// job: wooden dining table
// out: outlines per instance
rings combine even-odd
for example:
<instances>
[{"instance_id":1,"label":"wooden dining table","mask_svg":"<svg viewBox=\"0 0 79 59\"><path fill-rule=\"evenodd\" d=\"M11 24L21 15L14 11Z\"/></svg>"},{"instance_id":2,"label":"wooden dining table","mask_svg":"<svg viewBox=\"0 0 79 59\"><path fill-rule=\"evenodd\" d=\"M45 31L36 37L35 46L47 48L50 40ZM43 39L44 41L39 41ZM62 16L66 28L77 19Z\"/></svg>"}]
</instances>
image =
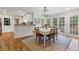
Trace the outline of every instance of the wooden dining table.
<instances>
[{"instance_id":1,"label":"wooden dining table","mask_svg":"<svg viewBox=\"0 0 79 59\"><path fill-rule=\"evenodd\" d=\"M39 28L40 34L44 35L44 48L46 45L46 35L50 34L50 30L55 28Z\"/></svg>"},{"instance_id":2,"label":"wooden dining table","mask_svg":"<svg viewBox=\"0 0 79 59\"><path fill-rule=\"evenodd\" d=\"M46 46L45 42L46 44L46 35L50 34L50 30L53 28L39 28L40 34L44 35L44 47Z\"/></svg>"}]
</instances>

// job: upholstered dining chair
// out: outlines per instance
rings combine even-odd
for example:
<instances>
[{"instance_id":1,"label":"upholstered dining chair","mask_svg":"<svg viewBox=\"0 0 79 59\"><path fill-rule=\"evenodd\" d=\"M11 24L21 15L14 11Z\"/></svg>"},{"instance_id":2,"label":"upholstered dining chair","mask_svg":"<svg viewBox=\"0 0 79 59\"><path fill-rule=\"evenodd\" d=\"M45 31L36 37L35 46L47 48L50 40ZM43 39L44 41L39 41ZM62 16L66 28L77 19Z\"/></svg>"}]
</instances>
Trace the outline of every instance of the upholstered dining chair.
<instances>
[{"instance_id":1,"label":"upholstered dining chair","mask_svg":"<svg viewBox=\"0 0 79 59\"><path fill-rule=\"evenodd\" d=\"M35 27L34 29L36 34L36 41L39 35L39 27Z\"/></svg>"},{"instance_id":2,"label":"upholstered dining chair","mask_svg":"<svg viewBox=\"0 0 79 59\"><path fill-rule=\"evenodd\" d=\"M57 41L58 38L58 27L54 25L55 26L51 27L55 29L55 35Z\"/></svg>"},{"instance_id":3,"label":"upholstered dining chair","mask_svg":"<svg viewBox=\"0 0 79 59\"><path fill-rule=\"evenodd\" d=\"M55 40L55 29L51 29L50 32L51 33L47 35L49 42L49 46L51 43L51 39L53 39L53 44Z\"/></svg>"},{"instance_id":4,"label":"upholstered dining chair","mask_svg":"<svg viewBox=\"0 0 79 59\"><path fill-rule=\"evenodd\" d=\"M40 35L39 27L37 27L35 28L36 36L36 41L38 37L39 41L39 45L40 44L42 36L43 37L45 36L41 34Z\"/></svg>"}]
</instances>

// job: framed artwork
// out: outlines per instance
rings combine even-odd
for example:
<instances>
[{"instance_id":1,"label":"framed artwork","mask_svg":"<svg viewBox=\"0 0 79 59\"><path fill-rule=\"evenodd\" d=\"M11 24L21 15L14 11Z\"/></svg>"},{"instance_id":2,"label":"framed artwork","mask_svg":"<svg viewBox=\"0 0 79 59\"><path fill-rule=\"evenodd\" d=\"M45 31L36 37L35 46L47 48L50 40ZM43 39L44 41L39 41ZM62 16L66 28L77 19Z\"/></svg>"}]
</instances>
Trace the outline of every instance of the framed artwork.
<instances>
[{"instance_id":1,"label":"framed artwork","mask_svg":"<svg viewBox=\"0 0 79 59\"><path fill-rule=\"evenodd\" d=\"M4 25L10 25L10 18L4 18Z\"/></svg>"}]
</instances>

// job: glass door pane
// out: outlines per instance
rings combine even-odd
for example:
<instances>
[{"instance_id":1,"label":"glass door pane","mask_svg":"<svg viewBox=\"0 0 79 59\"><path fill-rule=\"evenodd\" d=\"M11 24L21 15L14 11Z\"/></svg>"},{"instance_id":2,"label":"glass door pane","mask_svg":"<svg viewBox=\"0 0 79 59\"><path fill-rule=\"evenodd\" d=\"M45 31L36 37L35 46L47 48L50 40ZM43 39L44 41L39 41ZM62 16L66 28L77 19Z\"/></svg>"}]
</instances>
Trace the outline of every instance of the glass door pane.
<instances>
[{"instance_id":1,"label":"glass door pane","mask_svg":"<svg viewBox=\"0 0 79 59\"><path fill-rule=\"evenodd\" d=\"M60 17L59 20L59 28L61 32L65 32L64 31L65 22L64 17Z\"/></svg>"},{"instance_id":2,"label":"glass door pane","mask_svg":"<svg viewBox=\"0 0 79 59\"><path fill-rule=\"evenodd\" d=\"M53 25L56 26L57 26L57 18L53 18Z\"/></svg>"},{"instance_id":3,"label":"glass door pane","mask_svg":"<svg viewBox=\"0 0 79 59\"><path fill-rule=\"evenodd\" d=\"M70 33L73 34L78 34L78 16L71 16L70 19Z\"/></svg>"}]
</instances>

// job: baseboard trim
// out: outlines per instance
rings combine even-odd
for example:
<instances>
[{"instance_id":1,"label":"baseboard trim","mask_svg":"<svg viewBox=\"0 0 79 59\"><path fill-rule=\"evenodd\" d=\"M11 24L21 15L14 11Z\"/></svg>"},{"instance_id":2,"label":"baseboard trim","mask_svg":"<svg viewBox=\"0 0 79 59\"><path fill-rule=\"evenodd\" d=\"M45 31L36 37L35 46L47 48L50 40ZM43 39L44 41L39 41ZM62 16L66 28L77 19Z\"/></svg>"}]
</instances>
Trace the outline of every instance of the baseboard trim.
<instances>
[{"instance_id":1,"label":"baseboard trim","mask_svg":"<svg viewBox=\"0 0 79 59\"><path fill-rule=\"evenodd\" d=\"M25 36L14 38L20 40L21 40L31 37L33 37L33 35L27 35L29 36Z\"/></svg>"},{"instance_id":2,"label":"baseboard trim","mask_svg":"<svg viewBox=\"0 0 79 59\"><path fill-rule=\"evenodd\" d=\"M66 34L62 33L64 34L60 33L58 34L64 35L68 37L71 37L75 39L79 39L79 36L77 35Z\"/></svg>"}]
</instances>

